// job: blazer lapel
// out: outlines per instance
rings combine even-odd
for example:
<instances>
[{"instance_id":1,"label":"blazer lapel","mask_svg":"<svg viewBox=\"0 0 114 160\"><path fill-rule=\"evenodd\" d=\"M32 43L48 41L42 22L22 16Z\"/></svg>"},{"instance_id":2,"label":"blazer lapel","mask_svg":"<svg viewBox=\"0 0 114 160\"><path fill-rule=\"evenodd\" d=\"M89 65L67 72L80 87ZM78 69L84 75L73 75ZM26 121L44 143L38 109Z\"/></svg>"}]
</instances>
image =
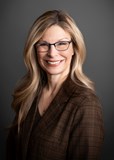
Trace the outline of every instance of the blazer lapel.
<instances>
[{"instance_id":1,"label":"blazer lapel","mask_svg":"<svg viewBox=\"0 0 114 160\"><path fill-rule=\"evenodd\" d=\"M51 103L47 110L41 118L38 125L38 131L37 135L39 135L43 133L41 132L45 132L46 129L53 123L54 119L56 119L59 115L63 109L64 105L68 102L69 99L76 89L76 84L74 84L74 82L68 77L66 81L63 84L61 88Z\"/></svg>"},{"instance_id":2,"label":"blazer lapel","mask_svg":"<svg viewBox=\"0 0 114 160\"><path fill-rule=\"evenodd\" d=\"M21 143L23 149L21 150L22 154L22 155L21 159L24 160L26 159L27 152L28 146L29 141L33 125L34 124L35 114L36 111L35 110L36 106L35 108L36 104L36 100L37 101L35 97L35 100L34 100L31 108L23 124L22 125L21 130L19 136L18 142Z\"/></svg>"}]
</instances>

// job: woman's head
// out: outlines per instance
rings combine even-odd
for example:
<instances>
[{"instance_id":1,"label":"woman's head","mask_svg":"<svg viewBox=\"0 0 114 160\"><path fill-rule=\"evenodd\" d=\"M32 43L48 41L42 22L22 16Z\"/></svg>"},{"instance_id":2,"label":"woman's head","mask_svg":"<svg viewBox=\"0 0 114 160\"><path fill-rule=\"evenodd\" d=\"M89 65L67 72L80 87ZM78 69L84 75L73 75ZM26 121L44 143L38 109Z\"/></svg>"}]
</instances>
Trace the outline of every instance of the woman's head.
<instances>
[{"instance_id":1,"label":"woman's head","mask_svg":"<svg viewBox=\"0 0 114 160\"><path fill-rule=\"evenodd\" d=\"M38 62L43 71L46 73L47 77L54 76L58 76L62 78L63 80L69 74L70 70L71 63L72 59L73 54L74 56L73 46L70 34L63 29L59 26L55 24L56 25L53 25L46 30L42 38L37 42L35 48L36 46L36 52L38 60Z\"/></svg>"},{"instance_id":2,"label":"woman's head","mask_svg":"<svg viewBox=\"0 0 114 160\"><path fill-rule=\"evenodd\" d=\"M45 74L42 70L38 63L36 55L35 44L41 40L47 30L51 27L55 25L57 25L70 35L73 47L73 56L71 66L71 76L74 81L77 77L80 81L80 78L83 82L83 78L81 78L82 72L82 65L84 61L85 55L85 46L82 34L81 33L74 21L69 15L69 14L63 11L53 10L52 11L48 11L41 15L34 23L28 36L28 39L25 48L25 62L29 71L30 71L32 77L33 75L34 79L38 79L39 76L40 80L43 78L41 76ZM38 77L36 78L36 73Z\"/></svg>"}]
</instances>

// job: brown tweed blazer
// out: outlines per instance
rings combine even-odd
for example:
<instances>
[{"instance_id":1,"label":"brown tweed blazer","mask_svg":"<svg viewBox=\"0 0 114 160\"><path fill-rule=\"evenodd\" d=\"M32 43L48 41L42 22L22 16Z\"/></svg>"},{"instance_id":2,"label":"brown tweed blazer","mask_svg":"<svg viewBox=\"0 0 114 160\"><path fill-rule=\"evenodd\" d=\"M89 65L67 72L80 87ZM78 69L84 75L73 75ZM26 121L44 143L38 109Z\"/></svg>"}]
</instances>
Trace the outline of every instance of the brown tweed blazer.
<instances>
[{"instance_id":1,"label":"brown tweed blazer","mask_svg":"<svg viewBox=\"0 0 114 160\"><path fill-rule=\"evenodd\" d=\"M7 140L7 160L98 160L100 157L101 150L103 142L104 134L103 122L102 117L102 111L100 103L96 95L90 90L86 88L80 87L73 82L70 78L68 78L64 83L56 96L43 116L41 117L38 112L39 111L35 112L36 100L34 101L30 110L24 122L21 127L20 135L17 134L17 127L13 127L10 131Z\"/></svg>"}]
</instances>

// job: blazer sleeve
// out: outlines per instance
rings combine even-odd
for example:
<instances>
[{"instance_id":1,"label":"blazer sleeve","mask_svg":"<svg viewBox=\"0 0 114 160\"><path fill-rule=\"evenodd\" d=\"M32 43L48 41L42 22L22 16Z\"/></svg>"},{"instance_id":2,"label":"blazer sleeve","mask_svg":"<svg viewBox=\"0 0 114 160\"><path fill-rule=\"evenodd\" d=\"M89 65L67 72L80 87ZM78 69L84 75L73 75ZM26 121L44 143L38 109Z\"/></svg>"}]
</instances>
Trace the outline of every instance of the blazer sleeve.
<instances>
[{"instance_id":1,"label":"blazer sleeve","mask_svg":"<svg viewBox=\"0 0 114 160\"><path fill-rule=\"evenodd\" d=\"M104 136L104 130L102 113L101 104L100 105L98 98L94 95L92 95L84 99L82 103L81 103L76 112L75 115L74 119L70 136L69 141L68 154L67 158L69 159L67 160L77 160L75 159L82 160L96 160L100 159L101 150L103 142Z\"/></svg>"}]
</instances>

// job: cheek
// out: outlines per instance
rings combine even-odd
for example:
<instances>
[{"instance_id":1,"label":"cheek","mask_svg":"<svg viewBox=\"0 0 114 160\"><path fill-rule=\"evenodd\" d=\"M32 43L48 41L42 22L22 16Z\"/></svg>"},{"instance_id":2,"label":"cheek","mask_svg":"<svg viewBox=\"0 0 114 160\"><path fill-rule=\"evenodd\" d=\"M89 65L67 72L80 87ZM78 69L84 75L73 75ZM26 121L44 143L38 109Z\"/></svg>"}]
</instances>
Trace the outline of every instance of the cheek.
<instances>
[{"instance_id":1,"label":"cheek","mask_svg":"<svg viewBox=\"0 0 114 160\"><path fill-rule=\"evenodd\" d=\"M43 57L43 56L39 54L37 56L38 60L39 61L37 62L42 61Z\"/></svg>"}]
</instances>

